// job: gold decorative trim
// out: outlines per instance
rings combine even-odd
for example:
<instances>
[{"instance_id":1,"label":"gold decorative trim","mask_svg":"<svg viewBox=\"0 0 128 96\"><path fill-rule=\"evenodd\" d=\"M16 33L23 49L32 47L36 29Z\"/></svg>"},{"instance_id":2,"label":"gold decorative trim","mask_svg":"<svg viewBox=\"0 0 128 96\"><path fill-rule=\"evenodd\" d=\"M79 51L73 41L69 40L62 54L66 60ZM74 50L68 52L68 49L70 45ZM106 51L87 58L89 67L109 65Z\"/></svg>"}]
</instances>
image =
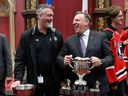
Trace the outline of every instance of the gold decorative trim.
<instances>
[{"instance_id":1,"label":"gold decorative trim","mask_svg":"<svg viewBox=\"0 0 128 96\"><path fill-rule=\"evenodd\" d=\"M37 4L37 0L31 0L31 9L36 9Z\"/></svg>"},{"instance_id":2,"label":"gold decorative trim","mask_svg":"<svg viewBox=\"0 0 128 96\"><path fill-rule=\"evenodd\" d=\"M2 13L4 12L0 12L0 16L2 17L5 16L9 16L9 13L4 13L6 12Z\"/></svg>"},{"instance_id":3,"label":"gold decorative trim","mask_svg":"<svg viewBox=\"0 0 128 96\"><path fill-rule=\"evenodd\" d=\"M124 3L125 7L124 5L124 10L126 13L126 19L125 22L127 27L128 25L128 0L125 0L125 5Z\"/></svg>"},{"instance_id":4,"label":"gold decorative trim","mask_svg":"<svg viewBox=\"0 0 128 96\"><path fill-rule=\"evenodd\" d=\"M10 31L9 29L10 35L10 45L12 60L12 61L14 65L14 61L15 47L15 29L14 18L14 14L16 10L15 9L15 0L0 0L0 16L9 16L9 25Z\"/></svg>"},{"instance_id":5,"label":"gold decorative trim","mask_svg":"<svg viewBox=\"0 0 128 96\"><path fill-rule=\"evenodd\" d=\"M31 19L31 25L32 27L36 26L36 18L34 17L32 18Z\"/></svg>"},{"instance_id":6,"label":"gold decorative trim","mask_svg":"<svg viewBox=\"0 0 128 96\"><path fill-rule=\"evenodd\" d=\"M104 0L99 0L98 5L100 6L97 8L104 8Z\"/></svg>"},{"instance_id":7,"label":"gold decorative trim","mask_svg":"<svg viewBox=\"0 0 128 96\"><path fill-rule=\"evenodd\" d=\"M98 31L102 31L104 29L105 23L104 18L102 17L98 17Z\"/></svg>"},{"instance_id":8,"label":"gold decorative trim","mask_svg":"<svg viewBox=\"0 0 128 96\"><path fill-rule=\"evenodd\" d=\"M110 2L112 1L109 0L105 0L105 6L106 8L110 7L111 3Z\"/></svg>"},{"instance_id":9,"label":"gold decorative trim","mask_svg":"<svg viewBox=\"0 0 128 96\"><path fill-rule=\"evenodd\" d=\"M11 49L11 52L13 64L14 64L15 48L15 23L13 22L15 22L14 18L14 14L16 10L15 9L15 0L7 0L9 4L10 9L9 14L9 18L10 32L10 39L11 43L10 41L11 47L10 45Z\"/></svg>"},{"instance_id":10,"label":"gold decorative trim","mask_svg":"<svg viewBox=\"0 0 128 96\"><path fill-rule=\"evenodd\" d=\"M9 8L10 10L9 6L9 2L8 4L7 0L0 0L0 16L9 16Z\"/></svg>"}]
</instances>

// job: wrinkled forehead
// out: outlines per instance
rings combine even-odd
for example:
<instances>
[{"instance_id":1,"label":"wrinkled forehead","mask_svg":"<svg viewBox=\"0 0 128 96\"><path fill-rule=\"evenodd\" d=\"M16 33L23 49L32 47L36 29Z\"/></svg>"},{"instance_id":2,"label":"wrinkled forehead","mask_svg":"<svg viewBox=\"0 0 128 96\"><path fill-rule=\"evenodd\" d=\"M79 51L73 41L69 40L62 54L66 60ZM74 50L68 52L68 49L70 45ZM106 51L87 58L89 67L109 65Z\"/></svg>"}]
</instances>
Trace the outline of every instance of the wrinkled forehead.
<instances>
[{"instance_id":1,"label":"wrinkled forehead","mask_svg":"<svg viewBox=\"0 0 128 96\"><path fill-rule=\"evenodd\" d=\"M76 19L80 20L84 19L84 14L76 14L74 18L74 21Z\"/></svg>"},{"instance_id":2,"label":"wrinkled forehead","mask_svg":"<svg viewBox=\"0 0 128 96\"><path fill-rule=\"evenodd\" d=\"M43 11L43 13L48 13L53 14L53 10L50 8L44 8Z\"/></svg>"}]
</instances>

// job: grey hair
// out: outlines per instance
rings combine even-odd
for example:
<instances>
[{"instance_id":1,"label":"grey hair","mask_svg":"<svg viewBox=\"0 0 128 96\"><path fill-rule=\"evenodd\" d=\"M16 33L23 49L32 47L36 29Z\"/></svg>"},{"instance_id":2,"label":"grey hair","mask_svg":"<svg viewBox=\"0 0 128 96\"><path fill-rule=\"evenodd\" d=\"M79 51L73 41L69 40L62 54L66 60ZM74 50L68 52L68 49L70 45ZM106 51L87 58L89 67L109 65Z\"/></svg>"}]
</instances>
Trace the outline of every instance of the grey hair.
<instances>
[{"instance_id":1,"label":"grey hair","mask_svg":"<svg viewBox=\"0 0 128 96\"><path fill-rule=\"evenodd\" d=\"M37 15L41 12L42 13L46 12L43 10L46 8L52 9L53 11L54 7L53 6L46 4L41 4L39 5L38 6L36 11L36 15Z\"/></svg>"},{"instance_id":2,"label":"grey hair","mask_svg":"<svg viewBox=\"0 0 128 96\"><path fill-rule=\"evenodd\" d=\"M77 10L76 15L79 14L83 14L86 19L88 19L89 23L93 22L92 21L91 16L85 12L79 11L78 12Z\"/></svg>"}]
</instances>

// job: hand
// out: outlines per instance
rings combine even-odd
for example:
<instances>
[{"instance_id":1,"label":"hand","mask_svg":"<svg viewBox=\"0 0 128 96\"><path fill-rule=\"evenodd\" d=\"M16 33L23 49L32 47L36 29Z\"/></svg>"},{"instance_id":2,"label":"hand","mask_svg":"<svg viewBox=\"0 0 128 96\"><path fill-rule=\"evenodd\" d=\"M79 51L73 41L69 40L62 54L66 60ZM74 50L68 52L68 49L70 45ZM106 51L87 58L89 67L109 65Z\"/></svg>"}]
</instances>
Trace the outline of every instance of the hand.
<instances>
[{"instance_id":1,"label":"hand","mask_svg":"<svg viewBox=\"0 0 128 96\"><path fill-rule=\"evenodd\" d=\"M96 57L92 56L91 58L91 62L93 66L97 67L101 65L102 64L100 59Z\"/></svg>"},{"instance_id":2,"label":"hand","mask_svg":"<svg viewBox=\"0 0 128 96\"><path fill-rule=\"evenodd\" d=\"M19 81L14 81L11 85L10 89L11 88L12 91L12 87L13 88L21 84L22 83L18 80Z\"/></svg>"},{"instance_id":3,"label":"hand","mask_svg":"<svg viewBox=\"0 0 128 96\"><path fill-rule=\"evenodd\" d=\"M64 60L64 64L66 65L71 64L73 59L72 56L73 55L65 55Z\"/></svg>"},{"instance_id":4,"label":"hand","mask_svg":"<svg viewBox=\"0 0 128 96\"><path fill-rule=\"evenodd\" d=\"M7 77L6 76L5 81L7 84L7 85L10 84L13 79L13 77Z\"/></svg>"},{"instance_id":5,"label":"hand","mask_svg":"<svg viewBox=\"0 0 128 96\"><path fill-rule=\"evenodd\" d=\"M124 45L128 45L128 39L126 39L123 43Z\"/></svg>"}]
</instances>

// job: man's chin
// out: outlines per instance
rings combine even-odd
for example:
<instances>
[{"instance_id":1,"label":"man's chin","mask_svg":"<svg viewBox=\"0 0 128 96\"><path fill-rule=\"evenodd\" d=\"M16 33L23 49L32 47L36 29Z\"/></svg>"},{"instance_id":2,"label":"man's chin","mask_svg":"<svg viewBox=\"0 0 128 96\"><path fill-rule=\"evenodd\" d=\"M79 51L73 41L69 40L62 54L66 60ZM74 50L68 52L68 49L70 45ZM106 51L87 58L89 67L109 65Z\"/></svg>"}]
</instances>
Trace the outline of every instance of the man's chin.
<instances>
[{"instance_id":1,"label":"man's chin","mask_svg":"<svg viewBox=\"0 0 128 96\"><path fill-rule=\"evenodd\" d=\"M49 25L45 26L48 28L52 28L53 27Z\"/></svg>"},{"instance_id":2,"label":"man's chin","mask_svg":"<svg viewBox=\"0 0 128 96\"><path fill-rule=\"evenodd\" d=\"M76 34L80 35L81 33L79 31L75 31Z\"/></svg>"}]
</instances>

